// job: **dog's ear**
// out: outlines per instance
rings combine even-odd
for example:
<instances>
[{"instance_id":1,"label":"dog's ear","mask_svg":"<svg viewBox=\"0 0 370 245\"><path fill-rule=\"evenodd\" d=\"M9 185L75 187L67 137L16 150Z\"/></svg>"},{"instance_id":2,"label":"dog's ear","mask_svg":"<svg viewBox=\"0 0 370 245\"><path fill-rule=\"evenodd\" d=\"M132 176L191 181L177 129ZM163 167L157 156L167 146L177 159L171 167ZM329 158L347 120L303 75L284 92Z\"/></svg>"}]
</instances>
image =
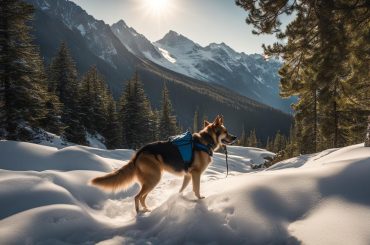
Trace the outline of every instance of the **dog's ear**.
<instances>
[{"instance_id":1,"label":"dog's ear","mask_svg":"<svg viewBox=\"0 0 370 245\"><path fill-rule=\"evenodd\" d=\"M223 120L221 116L219 114L215 119L213 123L215 125L221 125Z\"/></svg>"},{"instance_id":2,"label":"dog's ear","mask_svg":"<svg viewBox=\"0 0 370 245\"><path fill-rule=\"evenodd\" d=\"M211 124L211 123L206 120L204 120L204 128Z\"/></svg>"},{"instance_id":3,"label":"dog's ear","mask_svg":"<svg viewBox=\"0 0 370 245\"><path fill-rule=\"evenodd\" d=\"M213 122L214 125L218 125L220 122L219 123L220 117L221 116L217 115Z\"/></svg>"},{"instance_id":4,"label":"dog's ear","mask_svg":"<svg viewBox=\"0 0 370 245\"><path fill-rule=\"evenodd\" d=\"M220 124L224 125L222 124L224 124L224 119L223 115L220 115Z\"/></svg>"}]
</instances>

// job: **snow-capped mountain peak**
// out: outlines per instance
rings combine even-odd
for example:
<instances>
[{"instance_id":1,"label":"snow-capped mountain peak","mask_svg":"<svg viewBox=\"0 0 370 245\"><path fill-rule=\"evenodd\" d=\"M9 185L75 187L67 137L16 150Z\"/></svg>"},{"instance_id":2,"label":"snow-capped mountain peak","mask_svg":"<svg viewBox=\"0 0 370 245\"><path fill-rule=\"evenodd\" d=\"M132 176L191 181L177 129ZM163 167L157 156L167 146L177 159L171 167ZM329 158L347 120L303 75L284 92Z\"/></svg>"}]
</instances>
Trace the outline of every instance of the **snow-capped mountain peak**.
<instances>
[{"instance_id":1,"label":"snow-capped mountain peak","mask_svg":"<svg viewBox=\"0 0 370 245\"><path fill-rule=\"evenodd\" d=\"M129 28L124 20L120 19L117 23L113 24L119 26L117 27L125 28Z\"/></svg>"},{"instance_id":2,"label":"snow-capped mountain peak","mask_svg":"<svg viewBox=\"0 0 370 245\"><path fill-rule=\"evenodd\" d=\"M170 30L163 38L155 42L157 43L165 46L172 47L191 48L194 46L200 46L188 38L174 31Z\"/></svg>"},{"instance_id":3,"label":"snow-capped mountain peak","mask_svg":"<svg viewBox=\"0 0 370 245\"><path fill-rule=\"evenodd\" d=\"M140 58L147 59L157 64L166 68L190 77L204 81L221 85L248 97L282 110L289 111L291 101L283 101L279 95L279 83L278 70L281 63L275 60L267 61L259 54L248 55L244 53L239 53L223 42L219 43L211 43L207 46L203 47L185 36L172 30L165 34L163 38L153 43L137 32L132 28L127 26L124 21L120 21L110 27L128 50Z\"/></svg>"},{"instance_id":4,"label":"snow-capped mountain peak","mask_svg":"<svg viewBox=\"0 0 370 245\"><path fill-rule=\"evenodd\" d=\"M141 58L146 58L150 60L154 60L163 59L163 57L160 53L145 36L137 32L134 28L130 27L122 20L121 20L111 26L111 29L125 47L132 53L137 56Z\"/></svg>"},{"instance_id":5,"label":"snow-capped mountain peak","mask_svg":"<svg viewBox=\"0 0 370 245\"><path fill-rule=\"evenodd\" d=\"M283 101L279 95L279 82L278 71L280 63L272 60L267 62L260 54L249 55L235 51L225 43L212 43L204 47L182 34L171 30L161 39L153 43L122 20L110 26L90 15L84 10L73 2L64 0L26 0L47 14L52 16L63 22L71 31L80 33L87 45L89 50L96 56L103 60L115 69L129 69L129 62L137 57L143 60L149 60L163 67L190 77L207 82L221 85L242 95L282 110L289 111L291 101Z\"/></svg>"}]
</instances>

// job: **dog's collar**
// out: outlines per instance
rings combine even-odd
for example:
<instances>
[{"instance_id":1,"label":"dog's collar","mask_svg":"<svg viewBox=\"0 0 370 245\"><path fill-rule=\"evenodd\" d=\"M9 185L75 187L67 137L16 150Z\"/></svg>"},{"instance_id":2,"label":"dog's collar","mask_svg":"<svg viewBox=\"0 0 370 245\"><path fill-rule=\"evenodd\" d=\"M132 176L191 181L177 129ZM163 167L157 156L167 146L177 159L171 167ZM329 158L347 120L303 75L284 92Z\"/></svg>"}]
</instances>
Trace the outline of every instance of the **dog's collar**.
<instances>
[{"instance_id":1,"label":"dog's collar","mask_svg":"<svg viewBox=\"0 0 370 245\"><path fill-rule=\"evenodd\" d=\"M204 132L201 136L200 138L201 138L208 144L205 144L201 143L199 138L195 138L193 139L194 143L194 149L196 150L203 151L207 153L209 154L207 155L213 156L213 151L215 144L215 143L212 137L208 132Z\"/></svg>"},{"instance_id":2,"label":"dog's collar","mask_svg":"<svg viewBox=\"0 0 370 245\"><path fill-rule=\"evenodd\" d=\"M206 152L209 156L213 156L213 147L208 144L209 145L205 145L199 142L194 142L194 149L197 150Z\"/></svg>"}]
</instances>

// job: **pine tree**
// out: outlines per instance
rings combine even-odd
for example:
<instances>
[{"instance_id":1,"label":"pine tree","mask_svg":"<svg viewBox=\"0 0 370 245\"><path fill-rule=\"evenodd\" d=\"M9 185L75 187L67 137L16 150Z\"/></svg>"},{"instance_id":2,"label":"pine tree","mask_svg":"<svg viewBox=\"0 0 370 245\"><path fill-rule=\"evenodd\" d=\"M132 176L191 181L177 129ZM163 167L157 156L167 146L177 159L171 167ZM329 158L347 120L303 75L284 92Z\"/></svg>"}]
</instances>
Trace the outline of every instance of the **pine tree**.
<instances>
[{"instance_id":1,"label":"pine tree","mask_svg":"<svg viewBox=\"0 0 370 245\"><path fill-rule=\"evenodd\" d=\"M254 128L253 130L251 130L247 140L248 143L246 144L250 147L256 147L258 146L258 142L255 130Z\"/></svg>"},{"instance_id":2,"label":"pine tree","mask_svg":"<svg viewBox=\"0 0 370 245\"><path fill-rule=\"evenodd\" d=\"M273 145L274 139L272 138L271 140L270 137L268 137L266 143L266 150L271 151L271 153L274 149L273 150Z\"/></svg>"},{"instance_id":3,"label":"pine tree","mask_svg":"<svg viewBox=\"0 0 370 245\"><path fill-rule=\"evenodd\" d=\"M81 115L81 122L87 130L89 133L94 134L95 132L94 109L94 102L95 104L94 98L95 100L94 92L93 75L94 71L90 69L83 77L81 81L80 98L79 105L80 103Z\"/></svg>"},{"instance_id":4,"label":"pine tree","mask_svg":"<svg viewBox=\"0 0 370 245\"><path fill-rule=\"evenodd\" d=\"M279 130L274 137L273 152L280 152L280 151L285 149L286 145L286 141L284 135L281 134Z\"/></svg>"},{"instance_id":5,"label":"pine tree","mask_svg":"<svg viewBox=\"0 0 370 245\"><path fill-rule=\"evenodd\" d=\"M102 78L97 69L96 66L92 66L84 76L81 82L81 93L80 97L81 117L81 121L90 134L102 133L102 132L106 127L107 121L106 121L108 106L109 101L111 96L109 92L105 82Z\"/></svg>"},{"instance_id":6,"label":"pine tree","mask_svg":"<svg viewBox=\"0 0 370 245\"><path fill-rule=\"evenodd\" d=\"M81 116L80 97L80 87L77 78L77 71L73 60L68 51L66 44L62 43L56 57L52 60L49 71L50 73L50 82L49 89L58 95L59 99L63 104L63 108L62 121L66 128L64 129L63 137L68 141L79 144L87 144L85 136L85 129L80 121Z\"/></svg>"},{"instance_id":7,"label":"pine tree","mask_svg":"<svg viewBox=\"0 0 370 245\"><path fill-rule=\"evenodd\" d=\"M368 118L368 122L367 122L368 124L366 133L364 146L366 147L370 147L370 115Z\"/></svg>"},{"instance_id":8,"label":"pine tree","mask_svg":"<svg viewBox=\"0 0 370 245\"><path fill-rule=\"evenodd\" d=\"M105 139L105 144L108 149L116 149L122 146L122 136L121 125L116 108L116 104L112 96L109 96L109 102L108 102L106 123L104 131L102 133Z\"/></svg>"},{"instance_id":9,"label":"pine tree","mask_svg":"<svg viewBox=\"0 0 370 245\"><path fill-rule=\"evenodd\" d=\"M31 140L35 137L34 133L34 129L40 127L46 115L46 103L48 96L42 62L37 49L32 43L32 38L30 35L31 28L26 24L31 20L34 10L32 6L20 0L9 0L1 4L0 13L0 113L0 138L6 138L12 140Z\"/></svg>"},{"instance_id":10,"label":"pine tree","mask_svg":"<svg viewBox=\"0 0 370 245\"><path fill-rule=\"evenodd\" d=\"M160 140L165 140L170 136L175 135L177 132L176 117L172 115L173 111L171 101L169 96L169 92L165 83L164 83L162 95L162 105L160 118L159 125L159 136Z\"/></svg>"},{"instance_id":11,"label":"pine tree","mask_svg":"<svg viewBox=\"0 0 370 245\"><path fill-rule=\"evenodd\" d=\"M368 67L370 67L370 45L369 41L370 21L369 3L365 0L354 0L344 1L338 0L318 1L248 0L237 0L237 4L249 11L246 23L254 25L256 34L267 33L276 33L277 38L285 41L281 43L276 43L272 46L264 46L266 55L281 55L284 60L284 64L280 71L281 79L281 95L285 97L296 96L300 99L294 107L296 124L300 126L297 137L303 153L309 153L329 147L339 147L359 141L366 126L364 118L370 113L370 102L369 98L370 84L368 77ZM280 27L281 23L279 19L280 15L294 13L296 17L283 31Z\"/></svg>"},{"instance_id":12,"label":"pine tree","mask_svg":"<svg viewBox=\"0 0 370 245\"><path fill-rule=\"evenodd\" d=\"M295 157L293 156L299 155L298 146L297 144L296 129L294 125L291 125L290 129L289 138L286 140L285 155L286 158Z\"/></svg>"},{"instance_id":13,"label":"pine tree","mask_svg":"<svg viewBox=\"0 0 370 245\"><path fill-rule=\"evenodd\" d=\"M193 127L192 131L194 132L198 132L199 130L199 113L198 108L197 108L194 113L193 122Z\"/></svg>"},{"instance_id":14,"label":"pine tree","mask_svg":"<svg viewBox=\"0 0 370 245\"><path fill-rule=\"evenodd\" d=\"M159 118L158 111L153 110L152 108L149 100L147 100L148 107L148 111L149 125L147 129L148 137L148 142L158 141L158 137Z\"/></svg>"},{"instance_id":15,"label":"pine tree","mask_svg":"<svg viewBox=\"0 0 370 245\"><path fill-rule=\"evenodd\" d=\"M153 111L152 109L152 120L151 118L152 124L151 122L152 128L152 141L158 141L159 139L159 126L160 116L161 114L159 110L154 109Z\"/></svg>"},{"instance_id":16,"label":"pine tree","mask_svg":"<svg viewBox=\"0 0 370 245\"><path fill-rule=\"evenodd\" d=\"M120 122L122 126L122 134L123 146L133 149L137 149L143 145L151 141L153 137L153 133L152 122L153 114L151 111L150 103L145 94L142 83L139 80L138 73L136 72L133 78L127 84L123 94L120 100Z\"/></svg>"},{"instance_id":17,"label":"pine tree","mask_svg":"<svg viewBox=\"0 0 370 245\"><path fill-rule=\"evenodd\" d=\"M63 132L65 127L61 120L63 108L63 106L59 100L59 98L51 91L49 91L49 93L48 97L46 101L46 105L45 110L46 110L46 114L44 118L41 122L41 127L45 130L49 132L53 133L57 135L61 135Z\"/></svg>"},{"instance_id":18,"label":"pine tree","mask_svg":"<svg viewBox=\"0 0 370 245\"><path fill-rule=\"evenodd\" d=\"M247 138L244 125L243 124L242 133L241 131L241 136L239 138L239 145L242 146L246 146L247 144Z\"/></svg>"}]
</instances>

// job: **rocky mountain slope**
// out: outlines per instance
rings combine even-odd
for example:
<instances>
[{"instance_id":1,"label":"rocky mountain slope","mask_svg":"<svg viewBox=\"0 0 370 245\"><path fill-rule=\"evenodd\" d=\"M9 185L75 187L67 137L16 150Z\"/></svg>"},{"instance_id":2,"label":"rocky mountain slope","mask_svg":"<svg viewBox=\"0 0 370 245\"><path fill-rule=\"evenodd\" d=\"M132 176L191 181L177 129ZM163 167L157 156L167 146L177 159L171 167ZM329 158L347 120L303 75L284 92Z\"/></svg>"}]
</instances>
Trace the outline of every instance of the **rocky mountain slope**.
<instances>
[{"instance_id":1,"label":"rocky mountain slope","mask_svg":"<svg viewBox=\"0 0 370 245\"><path fill-rule=\"evenodd\" d=\"M212 43L205 47L203 47L184 36L173 31L169 31L162 39L152 43L144 36L136 32L133 28L128 26L122 19L111 26L113 32L130 52L141 58L147 59L159 65L187 76L207 82L220 85L247 97L281 110L288 112L290 111L290 105L295 99L282 99L279 95L279 83L278 70L282 63L275 59L268 60L264 59L262 55L256 54L248 55L244 53L239 53L224 43L217 44Z\"/></svg>"}]
</instances>

